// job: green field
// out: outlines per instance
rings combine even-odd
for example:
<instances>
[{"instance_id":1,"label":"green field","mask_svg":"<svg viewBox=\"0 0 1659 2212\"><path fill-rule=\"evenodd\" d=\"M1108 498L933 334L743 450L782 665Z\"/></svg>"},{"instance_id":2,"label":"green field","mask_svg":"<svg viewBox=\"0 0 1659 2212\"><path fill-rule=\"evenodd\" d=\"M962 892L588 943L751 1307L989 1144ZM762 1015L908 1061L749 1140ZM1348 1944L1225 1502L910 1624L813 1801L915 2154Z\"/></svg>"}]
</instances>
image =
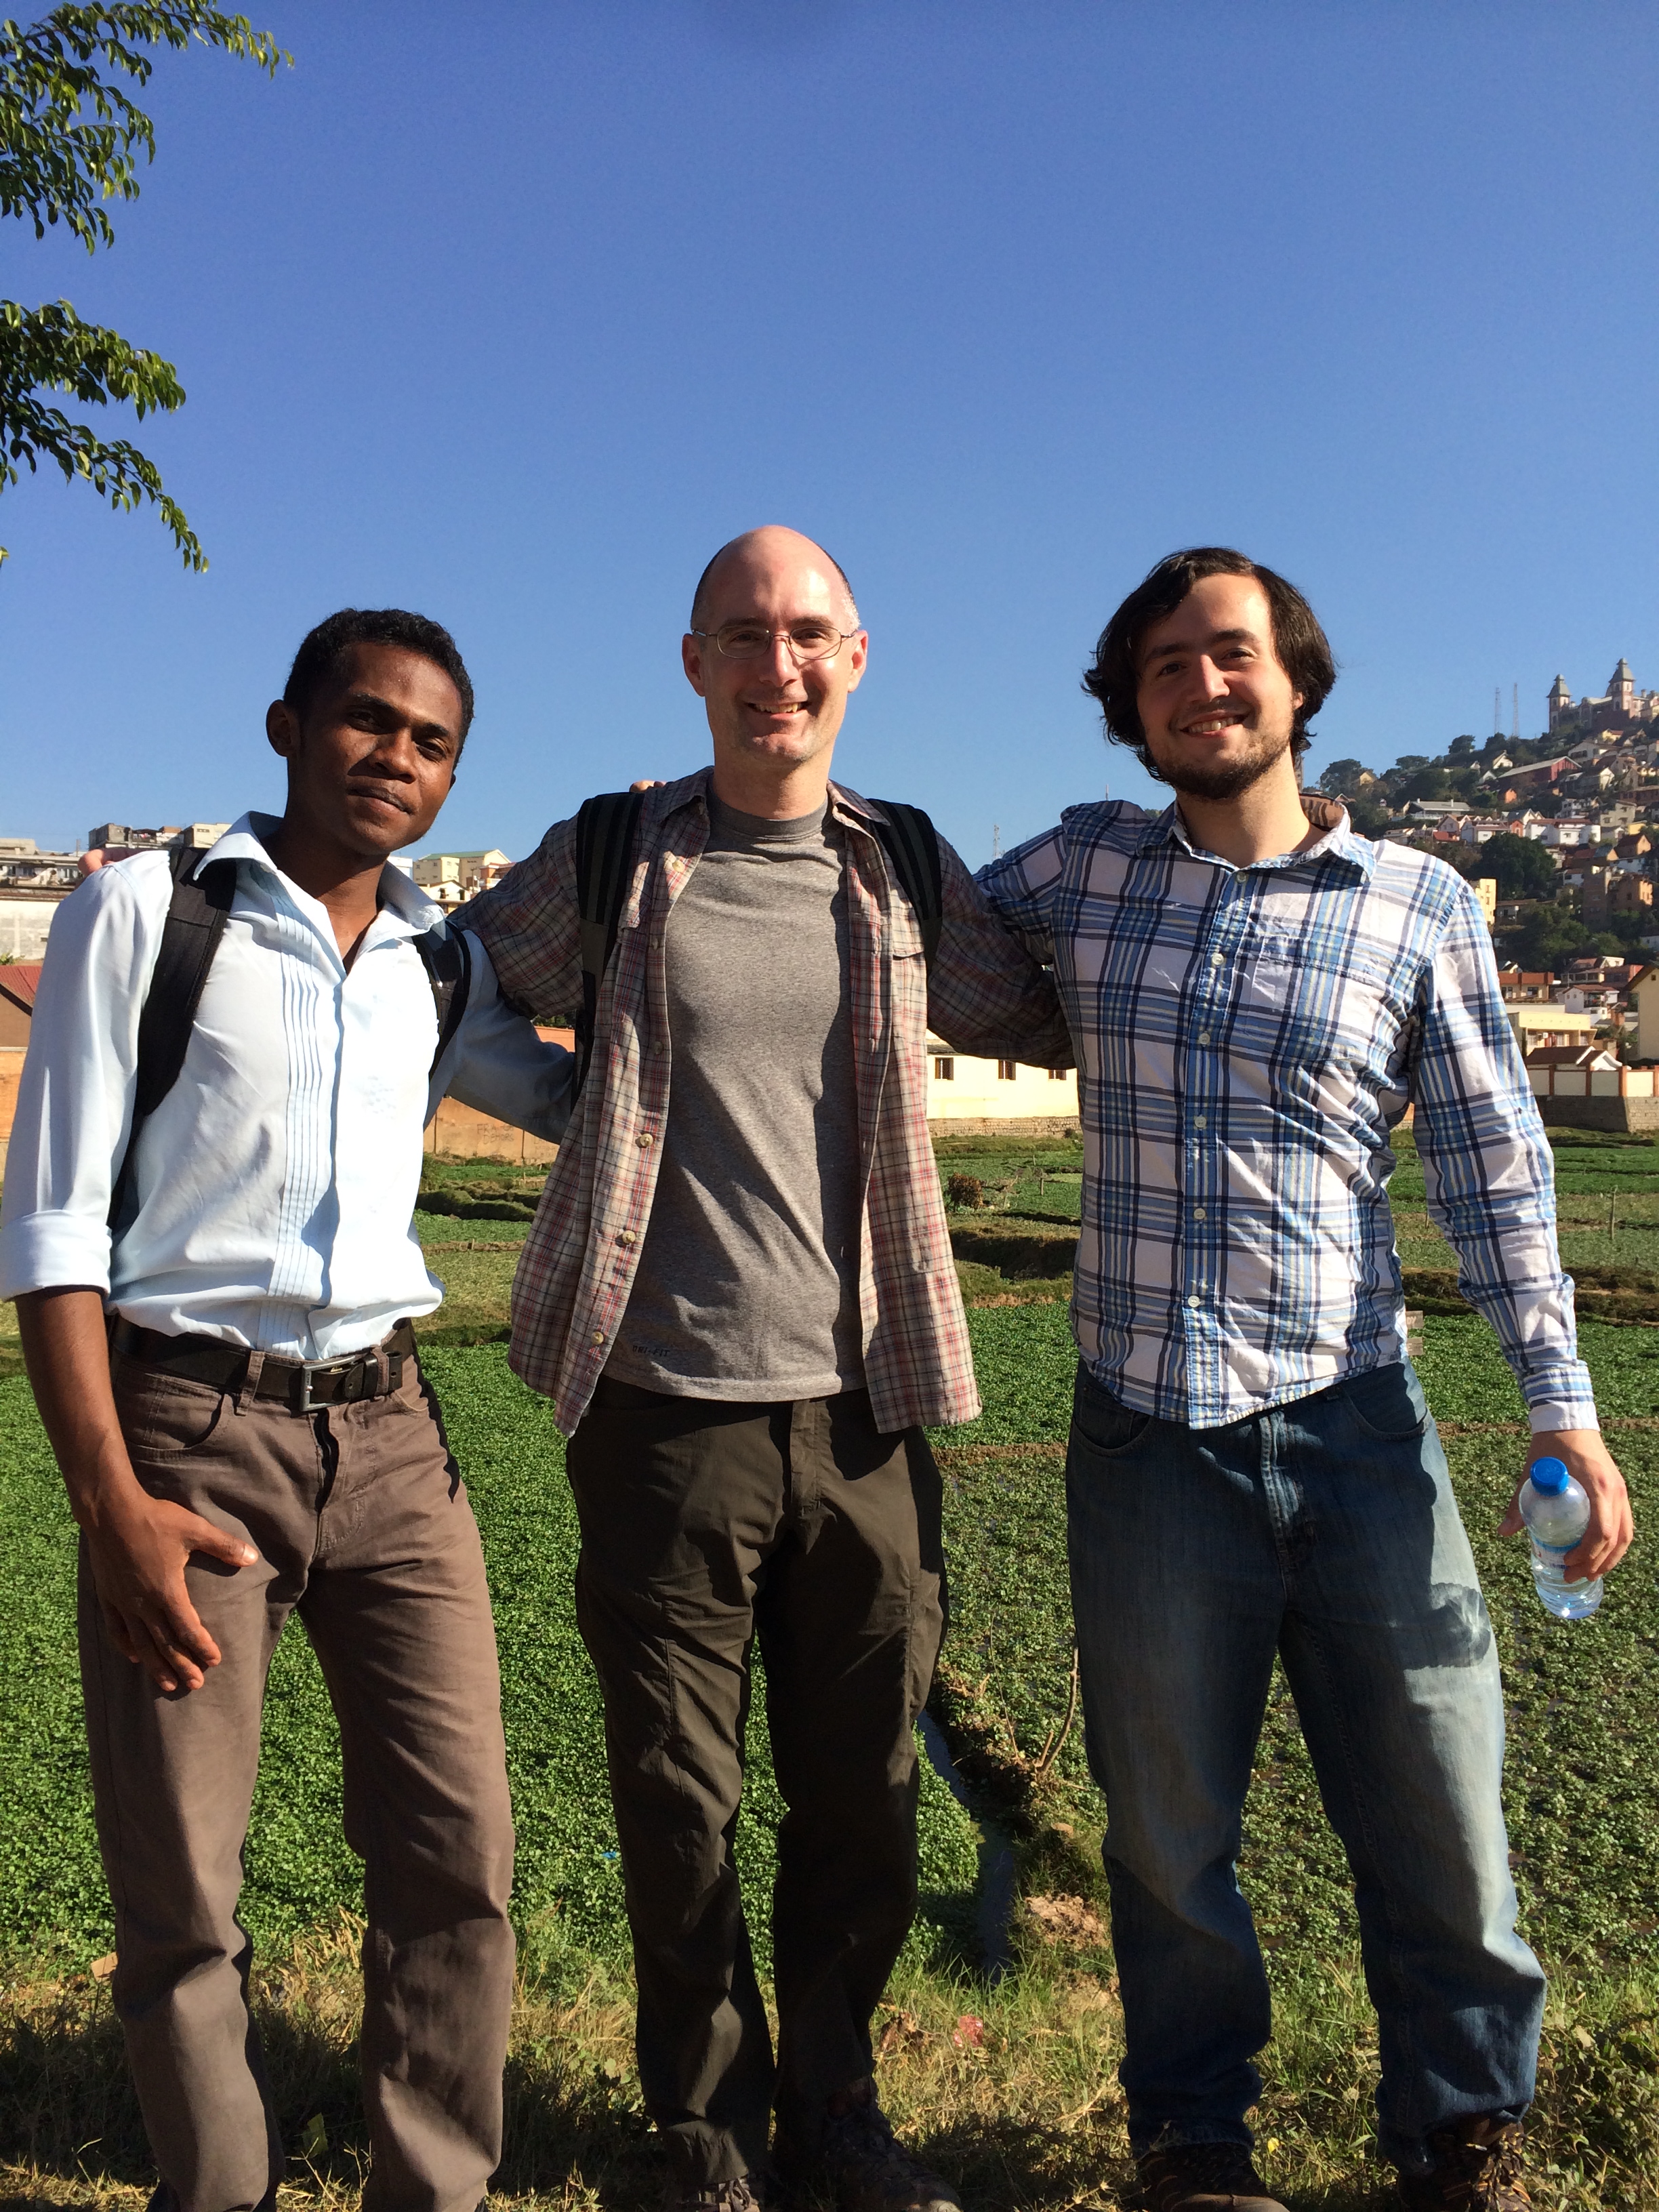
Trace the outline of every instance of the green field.
<instances>
[{"instance_id":1,"label":"green field","mask_svg":"<svg viewBox=\"0 0 1659 2212\"><path fill-rule=\"evenodd\" d=\"M627 1948L615 1834L606 1788L598 1691L575 1631L570 1593L577 1540L561 1440L546 1405L508 1375L503 1350L491 1347L426 1353L487 1547L497 1620L517 1830L516 1918L531 1940L622 1960ZM12 1781L0 1838L0 1942L40 1962L82 1963L110 1949L113 1933L91 1824L73 1659L74 1533L24 1382L0 1382L0 1462L12 1629L0 1650L0 1761ZM282 1942L362 1904L360 1869L339 1833L340 1785L334 1731L320 1676L302 1633L291 1631L280 1645L271 1676L262 1771L247 1857L246 1923L261 1942ZM930 1769L924 1785L924 1917L914 1942L927 1955L971 1917L979 1835ZM763 1948L774 1834L781 1810L758 1720L738 1848Z\"/></svg>"},{"instance_id":2,"label":"green field","mask_svg":"<svg viewBox=\"0 0 1659 2212\"><path fill-rule=\"evenodd\" d=\"M884 2093L981 2212L1110 2205L1123 2171L1118 2031L1097 1854L1101 1811L1069 1714L1072 1646L1060 1471L1073 1362L1065 1304L1075 1147L1012 1158L983 1149L941 1160L943 1173L973 1171L993 1202L954 1212L985 1413L935 1439L945 1470L953 1614L934 1707L972 1788L971 1816L929 1770L924 1800L924 1910L882 2021ZM1582 1341L1637 1503L1638 1540L1595 1620L1566 1628L1541 1614L1520 1546L1492 1533L1524 1452L1519 1397L1483 1322L1455 1309L1429 1311L1421 1362L1486 1587L1504 1663L1510 1732L1507 1807L1526 1930L1556 1975L1537 2123L1540 2207L1659 2207L1659 1780L1651 1740L1659 1698L1659 1602L1647 1529L1659 1512L1659 1343L1650 1328L1589 1317ZM526 1971L511 2085L514 2136L501 2186L544 2205L643 2207L655 2191L628 2052L625 1937L593 1684L572 1619L573 1516L549 1410L510 1376L498 1336L538 1179L461 1164L439 1170L416 1224L449 1295L422 1334L486 1542L498 1620L520 1850L516 1907ZM118 2201L137 2212L144 2160L101 1992L84 1971L110 1945L110 1920L90 1828L72 1644L72 1530L24 1382L0 1376L0 1500L9 1604L0 1638L0 1749L9 1793L0 1826L0 1952L10 1963L0 2049L0 2163L11 2160L12 2203ZM1380 2206L1387 2176L1365 2158L1376 2044L1357 1971L1352 1905L1287 1697L1277 1689L1258 1761L1241 1872L1267 1943L1279 2016L1261 2119L1274 2185L1299 2208ZM362 2142L349 2081L351 1929L361 1882L338 1832L339 1781L332 1723L304 1636L290 1632L273 1668L264 1767L247 1860L247 1917L270 1964L259 1989L287 2127L313 2146L294 2185L328 2203L355 2186ZM1616 1206L1616 1267L1659 1206L1654 1147L1560 1146L1562 1209ZM738 1853L760 1929L778 1803L758 1727ZM1430 1274L1448 1264L1413 1221L1421 1173L1405 1145L1395 1188L1408 1267ZM985 1922L986 1886L1012 1852L1015 1890L1006 1929Z\"/></svg>"}]
</instances>

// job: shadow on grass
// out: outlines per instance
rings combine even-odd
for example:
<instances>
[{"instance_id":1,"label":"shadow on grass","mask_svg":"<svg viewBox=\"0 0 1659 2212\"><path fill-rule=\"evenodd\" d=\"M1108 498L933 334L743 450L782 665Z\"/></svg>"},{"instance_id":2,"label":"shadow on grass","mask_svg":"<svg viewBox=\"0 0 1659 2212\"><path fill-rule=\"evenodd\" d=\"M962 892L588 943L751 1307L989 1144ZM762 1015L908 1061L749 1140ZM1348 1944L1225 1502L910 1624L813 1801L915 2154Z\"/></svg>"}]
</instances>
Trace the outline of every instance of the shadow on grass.
<instances>
[{"instance_id":1,"label":"shadow on grass","mask_svg":"<svg viewBox=\"0 0 1659 2212\"><path fill-rule=\"evenodd\" d=\"M67 1982L13 1988L0 2033L0 2165L10 2170L0 2188L3 2208L118 2201L130 2190L146 2198L155 2175L107 1990L82 1976ZM631 2017L605 2007L575 2032L564 2008L520 2003L505 2078L506 2149L492 2193L639 2212L659 2203L663 2171L634 2093L622 2029L631 2042ZM301 2197L342 2205L356 2202L368 2165L368 2138L359 2093L355 1980L329 1960L319 1975L314 1959L277 1971L255 1996L254 2008L283 2142L290 2154L285 2182Z\"/></svg>"}]
</instances>

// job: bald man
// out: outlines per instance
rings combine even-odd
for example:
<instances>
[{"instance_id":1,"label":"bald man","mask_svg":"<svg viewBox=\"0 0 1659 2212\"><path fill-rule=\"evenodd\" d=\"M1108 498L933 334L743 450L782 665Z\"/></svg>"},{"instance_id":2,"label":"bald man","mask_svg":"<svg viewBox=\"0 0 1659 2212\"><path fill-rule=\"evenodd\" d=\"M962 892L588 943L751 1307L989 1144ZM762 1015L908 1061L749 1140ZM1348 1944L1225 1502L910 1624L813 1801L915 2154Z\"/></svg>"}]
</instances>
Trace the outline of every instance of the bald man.
<instances>
[{"instance_id":1,"label":"bald man","mask_svg":"<svg viewBox=\"0 0 1659 2212\"><path fill-rule=\"evenodd\" d=\"M930 969L917 915L886 862L878 805L829 780L834 747L869 647L845 574L823 550L790 529L763 528L724 546L698 583L682 662L707 711L714 765L646 793L617 945L599 994L591 1073L517 1273L511 1364L554 1402L581 1525L578 1618L604 1689L609 1759L638 1978L638 2056L646 2103L671 2147L674 2212L749 2212L768 2184L769 2116L778 2114L772 2162L785 2185L827 2183L851 2212L939 2212L959 2199L894 2140L874 2096L869 2021L911 1923L916 1896L917 1726L945 1623L939 1479L922 1425L970 1419L980 1407L926 1118L928 1025L966 1054L1069 1066L1071 1049L1050 979L994 921L955 853L940 844L944 924ZM580 999L574 822L567 821L465 914L516 1000L547 1017ZM732 1860L753 1642L759 1638L775 1773L785 1803L772 1923L779 2045L775 2062Z\"/></svg>"}]
</instances>

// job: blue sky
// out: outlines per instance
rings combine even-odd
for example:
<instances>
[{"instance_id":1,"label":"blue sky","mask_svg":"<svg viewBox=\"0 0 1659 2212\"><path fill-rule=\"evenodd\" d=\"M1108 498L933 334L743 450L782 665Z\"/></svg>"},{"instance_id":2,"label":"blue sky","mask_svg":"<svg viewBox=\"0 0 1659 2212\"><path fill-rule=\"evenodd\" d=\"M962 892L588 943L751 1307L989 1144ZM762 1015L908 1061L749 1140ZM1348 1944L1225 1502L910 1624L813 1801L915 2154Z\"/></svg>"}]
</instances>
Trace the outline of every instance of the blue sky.
<instances>
[{"instance_id":1,"label":"blue sky","mask_svg":"<svg viewBox=\"0 0 1659 2212\"><path fill-rule=\"evenodd\" d=\"M160 155L106 254L0 230L0 289L29 302L60 295L177 363L190 404L139 433L208 547L209 574L184 574L161 527L43 477L0 501L0 832L70 842L95 820L219 819L280 798L261 720L301 633L335 605L405 603L449 623L475 675L480 714L440 842L522 851L589 791L699 764L708 739L677 657L692 582L714 546L752 522L787 520L826 542L854 579L873 647L837 759L855 787L925 804L971 862L1044 828L1071 799L1149 793L1130 757L1106 746L1077 678L1105 615L1158 556L1182 542L1234 542L1304 586L1343 664L1309 768L1348 754L1379 764L1491 726L1492 688L1517 683L1528 733L1558 668L1575 693L1601 690L1619 653L1658 684L1659 14L1650 6L1488 4L927 4L927 0L472 0L276 5L250 10L295 57L276 82L209 53L161 58L149 94Z\"/></svg>"}]
</instances>

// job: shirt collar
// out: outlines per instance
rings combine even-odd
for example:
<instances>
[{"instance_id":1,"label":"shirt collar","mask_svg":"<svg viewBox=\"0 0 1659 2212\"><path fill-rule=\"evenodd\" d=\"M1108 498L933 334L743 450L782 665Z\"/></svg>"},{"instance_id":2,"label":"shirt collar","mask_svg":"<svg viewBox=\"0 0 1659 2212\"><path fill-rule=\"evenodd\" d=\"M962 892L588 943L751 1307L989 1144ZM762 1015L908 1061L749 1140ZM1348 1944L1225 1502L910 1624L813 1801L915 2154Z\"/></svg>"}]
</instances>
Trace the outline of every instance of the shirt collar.
<instances>
[{"instance_id":1,"label":"shirt collar","mask_svg":"<svg viewBox=\"0 0 1659 2212\"><path fill-rule=\"evenodd\" d=\"M267 845L280 826L280 817L252 810L241 816L212 847L204 851L191 874L198 877L208 865L219 860L250 861L270 872L295 891L300 891L273 860ZM443 910L427 898L402 867L389 860L383 868L380 885L380 920L405 925L410 934L420 934L444 922Z\"/></svg>"},{"instance_id":2,"label":"shirt collar","mask_svg":"<svg viewBox=\"0 0 1659 2212\"><path fill-rule=\"evenodd\" d=\"M1315 843L1299 851L1251 864L1265 870L1283 870L1333 860L1355 869L1369 882L1374 873L1376 856L1374 843L1353 832L1346 807L1319 794L1305 792L1301 794L1302 808L1310 824L1322 831ZM1192 843L1175 802L1150 821L1135 847L1138 854L1172 842L1193 858L1222 867L1231 864Z\"/></svg>"},{"instance_id":3,"label":"shirt collar","mask_svg":"<svg viewBox=\"0 0 1659 2212\"><path fill-rule=\"evenodd\" d=\"M661 820L684 806L697 804L706 806L712 786L712 767L706 767L646 793L647 804L654 802L654 811ZM829 786L830 817L860 830L872 830L878 812L874 805L848 787L831 781Z\"/></svg>"}]
</instances>

